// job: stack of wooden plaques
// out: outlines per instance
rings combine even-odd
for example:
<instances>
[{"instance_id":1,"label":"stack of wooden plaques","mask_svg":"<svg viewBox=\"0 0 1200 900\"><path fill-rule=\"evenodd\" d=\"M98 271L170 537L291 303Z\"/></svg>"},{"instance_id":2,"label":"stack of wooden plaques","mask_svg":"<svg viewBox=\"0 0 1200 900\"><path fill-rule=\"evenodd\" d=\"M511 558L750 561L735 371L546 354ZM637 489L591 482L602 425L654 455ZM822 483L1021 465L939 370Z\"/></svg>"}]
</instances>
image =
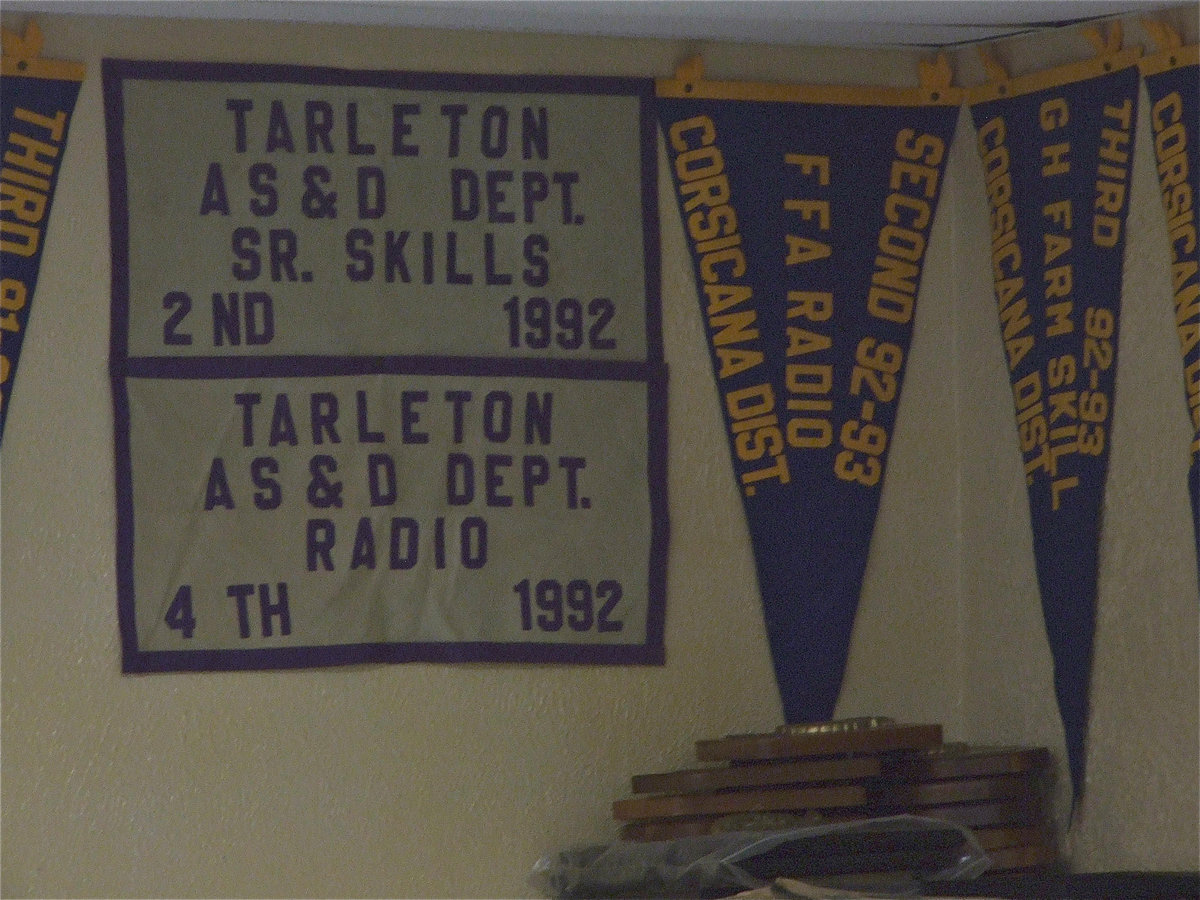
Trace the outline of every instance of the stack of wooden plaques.
<instances>
[{"instance_id":1,"label":"stack of wooden plaques","mask_svg":"<svg viewBox=\"0 0 1200 900\"><path fill-rule=\"evenodd\" d=\"M625 840L654 841L731 830L756 830L864 820L897 815L914 815L938 819L969 828L991 859L993 872L1050 867L1057 859L1048 801L1050 755L1044 747L985 747L943 743L941 725L904 724L872 719L784 727L773 733L730 736L696 743L698 761L713 764L695 769L635 776L632 780L633 797L614 802L613 811Z\"/></svg>"}]
</instances>

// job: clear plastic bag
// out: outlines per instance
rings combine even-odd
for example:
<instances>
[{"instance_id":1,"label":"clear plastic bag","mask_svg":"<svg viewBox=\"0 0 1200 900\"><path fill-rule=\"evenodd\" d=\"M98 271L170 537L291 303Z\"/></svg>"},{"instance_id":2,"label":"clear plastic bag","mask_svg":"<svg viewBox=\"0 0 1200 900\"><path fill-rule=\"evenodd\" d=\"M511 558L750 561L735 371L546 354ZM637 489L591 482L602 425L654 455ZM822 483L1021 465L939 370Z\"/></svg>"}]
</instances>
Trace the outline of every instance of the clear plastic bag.
<instances>
[{"instance_id":1,"label":"clear plastic bag","mask_svg":"<svg viewBox=\"0 0 1200 900\"><path fill-rule=\"evenodd\" d=\"M539 859L531 875L531 884L545 896L567 900L582 898L717 898L764 886L776 876L803 879L814 875L829 876L839 863L851 867L841 874L853 874L856 858L866 867L861 871L905 871L922 880L970 879L986 870L990 861L969 830L945 821L913 816L896 816L847 823L761 832L730 832L654 842L620 842L565 850ZM938 836L938 852L920 853L922 841ZM894 865L886 869L870 868L885 861ZM948 831L954 840L946 844ZM909 847L889 851L887 847Z\"/></svg>"}]
</instances>

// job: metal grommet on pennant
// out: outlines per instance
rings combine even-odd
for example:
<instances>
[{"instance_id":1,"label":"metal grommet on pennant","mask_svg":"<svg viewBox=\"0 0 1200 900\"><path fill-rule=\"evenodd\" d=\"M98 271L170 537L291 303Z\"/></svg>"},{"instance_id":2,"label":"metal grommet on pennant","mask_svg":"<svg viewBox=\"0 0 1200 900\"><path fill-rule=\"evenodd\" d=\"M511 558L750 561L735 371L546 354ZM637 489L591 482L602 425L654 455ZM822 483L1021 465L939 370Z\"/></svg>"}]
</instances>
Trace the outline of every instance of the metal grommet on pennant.
<instances>
[{"instance_id":1,"label":"metal grommet on pennant","mask_svg":"<svg viewBox=\"0 0 1200 900\"><path fill-rule=\"evenodd\" d=\"M1009 96L1011 77L1006 67L996 56L992 45L981 44L976 47L979 58L987 78L988 86L995 95L1001 97Z\"/></svg>"},{"instance_id":2,"label":"metal grommet on pennant","mask_svg":"<svg viewBox=\"0 0 1200 900\"><path fill-rule=\"evenodd\" d=\"M696 83L703 79L704 68L703 59L699 54L690 58L678 66L675 73L675 79L683 84L683 92L690 94L694 92Z\"/></svg>"},{"instance_id":3,"label":"metal grommet on pennant","mask_svg":"<svg viewBox=\"0 0 1200 900\"><path fill-rule=\"evenodd\" d=\"M943 53L939 53L934 60L918 60L918 72L921 88L926 92L927 98L930 102L937 103L941 102L952 85L953 79L953 72L948 57Z\"/></svg>"},{"instance_id":4,"label":"metal grommet on pennant","mask_svg":"<svg viewBox=\"0 0 1200 900\"><path fill-rule=\"evenodd\" d=\"M1083 33L1096 51L1097 56L1100 60L1103 71L1110 72L1115 68L1113 58L1122 50L1123 32L1122 24L1118 21L1112 23L1106 34L1099 26L1090 26L1083 29Z\"/></svg>"},{"instance_id":5,"label":"metal grommet on pennant","mask_svg":"<svg viewBox=\"0 0 1200 900\"><path fill-rule=\"evenodd\" d=\"M11 65L16 69L23 72L29 68L31 61L37 58L41 51L43 43L43 37L39 27L35 21L30 21L26 26L24 36L8 29L3 29L0 37L6 64L5 68Z\"/></svg>"},{"instance_id":6,"label":"metal grommet on pennant","mask_svg":"<svg viewBox=\"0 0 1200 900\"><path fill-rule=\"evenodd\" d=\"M977 50L980 60L989 81L999 85L1002 89L1004 84L1010 80L1009 72L994 54L992 45L979 44Z\"/></svg>"},{"instance_id":7,"label":"metal grommet on pennant","mask_svg":"<svg viewBox=\"0 0 1200 900\"><path fill-rule=\"evenodd\" d=\"M1106 33L1101 30L1100 26L1090 26L1082 29L1084 35L1093 46L1098 56L1113 56L1122 50L1123 28L1120 22L1113 22Z\"/></svg>"}]
</instances>

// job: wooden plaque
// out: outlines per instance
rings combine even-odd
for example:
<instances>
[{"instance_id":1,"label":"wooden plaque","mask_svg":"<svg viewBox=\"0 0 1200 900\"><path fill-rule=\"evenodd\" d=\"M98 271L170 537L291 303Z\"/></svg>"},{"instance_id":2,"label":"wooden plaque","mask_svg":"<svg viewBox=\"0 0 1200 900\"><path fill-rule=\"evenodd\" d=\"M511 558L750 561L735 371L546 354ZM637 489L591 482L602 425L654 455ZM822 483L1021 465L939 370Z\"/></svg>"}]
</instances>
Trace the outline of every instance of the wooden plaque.
<instances>
[{"instance_id":1,"label":"wooden plaque","mask_svg":"<svg viewBox=\"0 0 1200 900\"><path fill-rule=\"evenodd\" d=\"M894 808L910 808L972 802L980 802L1018 798L1036 798L1038 794L1036 786L1026 775L1009 775L991 778L965 779L870 786L869 791L873 806L883 809Z\"/></svg>"},{"instance_id":2,"label":"wooden plaque","mask_svg":"<svg viewBox=\"0 0 1200 900\"><path fill-rule=\"evenodd\" d=\"M978 828L973 830L973 834L980 845L986 851L997 850L1009 847L1040 844L1052 848L1056 846L1055 835L1051 826L1047 823L1032 826L1016 827Z\"/></svg>"},{"instance_id":3,"label":"wooden plaque","mask_svg":"<svg viewBox=\"0 0 1200 900\"><path fill-rule=\"evenodd\" d=\"M746 812L784 811L863 806L868 799L866 790L859 784L832 787L771 789L672 795L628 799L613 802L613 816L619 820L632 820L703 815L723 815Z\"/></svg>"},{"instance_id":4,"label":"wooden plaque","mask_svg":"<svg viewBox=\"0 0 1200 900\"><path fill-rule=\"evenodd\" d=\"M879 757L862 756L836 759L822 759L746 764L684 770L666 773L638 775L632 778L633 793L682 793L785 784L798 784L856 780L877 776L884 772Z\"/></svg>"},{"instance_id":5,"label":"wooden plaque","mask_svg":"<svg viewBox=\"0 0 1200 900\"><path fill-rule=\"evenodd\" d=\"M889 758L882 761L883 775L912 780L924 780L977 777L1044 771L1049 767L1051 760L1050 752L1044 747L969 747L961 745L947 745L926 753Z\"/></svg>"},{"instance_id":6,"label":"wooden plaque","mask_svg":"<svg viewBox=\"0 0 1200 900\"><path fill-rule=\"evenodd\" d=\"M879 753L908 750L929 750L942 745L942 726L938 724L907 725L897 724L857 729L802 732L779 731L774 733L738 735L712 740L701 740L696 744L697 758L702 761L739 760L763 760Z\"/></svg>"},{"instance_id":7,"label":"wooden plaque","mask_svg":"<svg viewBox=\"0 0 1200 900\"><path fill-rule=\"evenodd\" d=\"M620 828L620 839L632 841L663 841L708 834L711 833L714 821L720 817L712 816L685 818L661 819L627 823Z\"/></svg>"},{"instance_id":8,"label":"wooden plaque","mask_svg":"<svg viewBox=\"0 0 1200 900\"><path fill-rule=\"evenodd\" d=\"M696 743L699 759L718 763L707 767L633 776L634 797L613 803L613 817L622 822L621 837L626 840L658 841L731 830L777 830L864 820L888 815L909 814L935 818L972 829L986 851L1001 853L1006 866L1036 865L1057 858L1054 829L1044 816L1045 776L1052 759L1045 747L995 747L941 744L941 726L849 721L787 727L768 734L737 735Z\"/></svg>"},{"instance_id":9,"label":"wooden plaque","mask_svg":"<svg viewBox=\"0 0 1200 900\"><path fill-rule=\"evenodd\" d=\"M1034 868L1053 865L1058 862L1058 855L1055 848L1040 844L1034 844L987 851L988 855L992 860L992 866L988 872L995 872L1008 870Z\"/></svg>"},{"instance_id":10,"label":"wooden plaque","mask_svg":"<svg viewBox=\"0 0 1200 900\"><path fill-rule=\"evenodd\" d=\"M977 828L1012 825L1032 825L1042 821L1043 811L1041 801L1035 798L1025 798L993 802L957 804L925 808L921 810L921 814L928 817L944 819L969 828Z\"/></svg>"}]
</instances>

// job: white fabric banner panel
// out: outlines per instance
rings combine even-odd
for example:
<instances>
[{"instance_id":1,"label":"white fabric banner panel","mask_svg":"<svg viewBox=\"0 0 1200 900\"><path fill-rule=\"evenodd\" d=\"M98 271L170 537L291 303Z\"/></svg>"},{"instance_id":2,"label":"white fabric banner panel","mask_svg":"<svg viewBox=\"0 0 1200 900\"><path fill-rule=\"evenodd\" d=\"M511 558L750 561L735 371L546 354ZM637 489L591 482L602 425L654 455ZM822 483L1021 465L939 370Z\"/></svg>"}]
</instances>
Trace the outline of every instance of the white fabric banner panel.
<instances>
[{"instance_id":1,"label":"white fabric banner panel","mask_svg":"<svg viewBox=\"0 0 1200 900\"><path fill-rule=\"evenodd\" d=\"M665 371L662 356L652 82L632 79L488 76L105 60L113 247L112 373L117 464L120 613L125 671L290 667L371 661L493 661L661 663L666 542Z\"/></svg>"}]
</instances>

